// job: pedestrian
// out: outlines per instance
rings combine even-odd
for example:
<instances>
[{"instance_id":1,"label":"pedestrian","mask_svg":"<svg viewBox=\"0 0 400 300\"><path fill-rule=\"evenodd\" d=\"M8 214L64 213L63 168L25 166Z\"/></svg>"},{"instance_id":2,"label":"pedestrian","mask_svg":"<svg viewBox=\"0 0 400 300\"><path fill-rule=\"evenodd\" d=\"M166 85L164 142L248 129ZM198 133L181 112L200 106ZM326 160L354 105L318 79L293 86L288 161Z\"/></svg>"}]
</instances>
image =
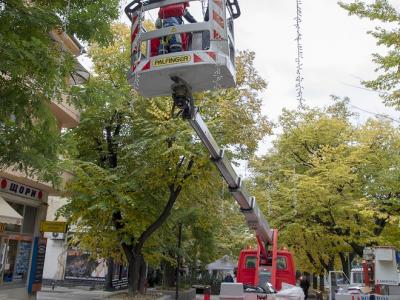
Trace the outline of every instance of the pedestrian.
<instances>
[{"instance_id":1,"label":"pedestrian","mask_svg":"<svg viewBox=\"0 0 400 300\"><path fill-rule=\"evenodd\" d=\"M234 280L231 274L229 273L228 272L223 281L224 282L228 282L233 283L234 281Z\"/></svg>"},{"instance_id":2,"label":"pedestrian","mask_svg":"<svg viewBox=\"0 0 400 300\"><path fill-rule=\"evenodd\" d=\"M173 4L161 7L158 14L158 18L156 22L156 28L160 28L171 27L183 24L183 18L190 23L195 23L197 22L193 16L189 12L187 8L189 6L189 2L182 2L184 3ZM183 42L181 34L174 34L166 36L160 39L160 45L158 51L159 55L175 52L179 52L183 50Z\"/></svg>"},{"instance_id":3,"label":"pedestrian","mask_svg":"<svg viewBox=\"0 0 400 300\"><path fill-rule=\"evenodd\" d=\"M308 291L310 286L310 282L308 278L308 276L303 274L300 278L300 287L301 287L303 291L305 296L304 300L307 300L308 296Z\"/></svg>"}]
</instances>

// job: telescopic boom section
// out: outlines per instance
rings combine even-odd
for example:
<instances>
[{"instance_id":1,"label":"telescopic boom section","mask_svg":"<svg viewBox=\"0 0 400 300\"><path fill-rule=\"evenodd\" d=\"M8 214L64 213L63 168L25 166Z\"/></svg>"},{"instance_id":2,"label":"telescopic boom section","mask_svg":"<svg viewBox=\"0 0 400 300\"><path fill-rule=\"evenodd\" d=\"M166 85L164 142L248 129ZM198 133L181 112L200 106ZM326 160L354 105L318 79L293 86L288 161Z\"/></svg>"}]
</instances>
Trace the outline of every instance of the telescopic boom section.
<instances>
[{"instance_id":1,"label":"telescopic boom section","mask_svg":"<svg viewBox=\"0 0 400 300\"><path fill-rule=\"evenodd\" d=\"M194 105L194 101L192 97L190 88L185 81L178 77L170 78L176 83L172 85L172 96L174 101L174 105L182 110L182 117L188 121L210 153L212 159L223 177L227 183L230 191L239 205L241 211L244 215L248 226L256 231L256 235L266 244L272 244L273 240L273 233L257 204L255 197L251 197L247 191L242 181L233 168L231 163L228 158L224 155L224 151L219 147L202 118L197 107Z\"/></svg>"}]
</instances>

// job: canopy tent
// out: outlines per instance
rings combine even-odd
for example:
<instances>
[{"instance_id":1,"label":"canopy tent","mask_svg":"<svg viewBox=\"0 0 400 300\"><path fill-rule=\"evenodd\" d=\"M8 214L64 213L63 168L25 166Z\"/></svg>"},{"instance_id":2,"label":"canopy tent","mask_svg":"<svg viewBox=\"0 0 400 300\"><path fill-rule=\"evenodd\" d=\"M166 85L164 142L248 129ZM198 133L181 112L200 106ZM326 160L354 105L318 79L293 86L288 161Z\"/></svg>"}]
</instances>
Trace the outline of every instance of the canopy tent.
<instances>
[{"instance_id":1,"label":"canopy tent","mask_svg":"<svg viewBox=\"0 0 400 300\"><path fill-rule=\"evenodd\" d=\"M226 255L221 258L207 265L207 270L211 271L213 270L232 271L236 268L237 264L237 261L236 261L227 255Z\"/></svg>"},{"instance_id":2,"label":"canopy tent","mask_svg":"<svg viewBox=\"0 0 400 300\"><path fill-rule=\"evenodd\" d=\"M17 212L1 197L0 198L0 223L10 224L21 225L23 220L23 217Z\"/></svg>"}]
</instances>

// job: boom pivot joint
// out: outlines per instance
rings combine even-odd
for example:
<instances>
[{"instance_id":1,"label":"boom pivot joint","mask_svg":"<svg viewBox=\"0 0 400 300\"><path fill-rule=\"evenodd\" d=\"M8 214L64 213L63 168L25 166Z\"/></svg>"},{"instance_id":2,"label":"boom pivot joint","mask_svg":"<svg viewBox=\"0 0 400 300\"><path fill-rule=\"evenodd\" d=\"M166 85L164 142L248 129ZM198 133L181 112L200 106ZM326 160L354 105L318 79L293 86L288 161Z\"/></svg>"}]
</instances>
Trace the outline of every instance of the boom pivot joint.
<instances>
[{"instance_id":1,"label":"boom pivot joint","mask_svg":"<svg viewBox=\"0 0 400 300\"><path fill-rule=\"evenodd\" d=\"M191 89L189 85L186 81L181 78L177 76L172 76L171 79L174 82L171 87L172 92L172 96L174 103L174 108L176 107L179 109L183 119L192 119L197 111L196 105L195 107Z\"/></svg>"}]
</instances>

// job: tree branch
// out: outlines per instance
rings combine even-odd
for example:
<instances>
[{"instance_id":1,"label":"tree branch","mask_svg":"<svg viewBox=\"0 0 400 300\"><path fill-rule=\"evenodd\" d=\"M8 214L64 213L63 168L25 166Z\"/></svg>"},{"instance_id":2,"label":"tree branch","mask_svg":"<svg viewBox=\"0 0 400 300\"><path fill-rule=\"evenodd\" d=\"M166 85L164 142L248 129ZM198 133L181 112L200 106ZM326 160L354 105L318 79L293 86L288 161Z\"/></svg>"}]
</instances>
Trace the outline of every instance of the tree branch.
<instances>
[{"instance_id":1,"label":"tree branch","mask_svg":"<svg viewBox=\"0 0 400 300\"><path fill-rule=\"evenodd\" d=\"M304 146L304 147L309 154L314 155L315 153L315 151L309 147L307 141L305 140L303 144Z\"/></svg>"},{"instance_id":2,"label":"tree branch","mask_svg":"<svg viewBox=\"0 0 400 300\"><path fill-rule=\"evenodd\" d=\"M192 175L191 171L194 165L194 160L195 159L191 158L188 164L185 174L184 173L183 178L181 182L182 183L188 178Z\"/></svg>"},{"instance_id":3,"label":"tree branch","mask_svg":"<svg viewBox=\"0 0 400 300\"><path fill-rule=\"evenodd\" d=\"M184 162L186 158L187 157L183 156L178 164L177 164L176 168L175 172L176 171L174 178L174 183L175 185L178 179L179 171L183 165Z\"/></svg>"},{"instance_id":4,"label":"tree branch","mask_svg":"<svg viewBox=\"0 0 400 300\"><path fill-rule=\"evenodd\" d=\"M304 159L297 153L296 152L292 152L292 153L295 157L295 159L298 163L302 163L303 165L312 168L310 167L315 167L312 163L308 162Z\"/></svg>"},{"instance_id":5,"label":"tree branch","mask_svg":"<svg viewBox=\"0 0 400 300\"><path fill-rule=\"evenodd\" d=\"M134 258L134 253L131 251L134 249L133 246L135 238L134 236L131 236L131 244L128 244L124 242L121 243L121 246L128 260L129 261ZM115 227L118 231L123 229L124 228L124 224L122 222L122 216L121 211L116 211L118 212L114 212L112 216L112 220Z\"/></svg>"},{"instance_id":6,"label":"tree branch","mask_svg":"<svg viewBox=\"0 0 400 300\"><path fill-rule=\"evenodd\" d=\"M154 223L151 224L142 234L138 240L137 244L135 246L136 251L139 251L143 246L146 241L166 220L170 214L175 203L182 189L182 187L180 184L175 190L175 186L172 184L169 186L170 194L168 201L161 214Z\"/></svg>"},{"instance_id":7,"label":"tree branch","mask_svg":"<svg viewBox=\"0 0 400 300\"><path fill-rule=\"evenodd\" d=\"M103 152L103 147L102 143L98 137L95 137L94 140L97 145L96 150L98 151L99 155L99 165L103 168L105 167L105 163L107 159L106 158Z\"/></svg>"}]
</instances>

